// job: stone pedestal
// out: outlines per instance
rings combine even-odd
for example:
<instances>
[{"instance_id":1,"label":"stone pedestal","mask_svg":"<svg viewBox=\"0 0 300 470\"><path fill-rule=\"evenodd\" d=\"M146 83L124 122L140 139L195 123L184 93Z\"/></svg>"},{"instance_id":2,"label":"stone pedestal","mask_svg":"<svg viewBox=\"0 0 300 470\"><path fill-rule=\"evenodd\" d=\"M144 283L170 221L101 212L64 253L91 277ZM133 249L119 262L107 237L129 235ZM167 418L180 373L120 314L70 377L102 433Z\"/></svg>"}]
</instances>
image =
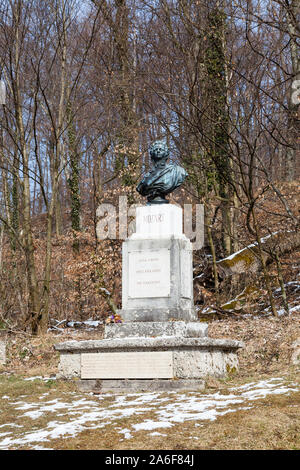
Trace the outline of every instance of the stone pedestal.
<instances>
[{"instance_id":1,"label":"stone pedestal","mask_svg":"<svg viewBox=\"0 0 300 470\"><path fill-rule=\"evenodd\" d=\"M122 276L122 308L119 312L124 322L106 325L104 339L88 341L71 341L54 346L60 353L59 373L61 377L70 378L76 377L81 379L80 385L84 388L97 388L103 390L147 390L202 389L207 376L221 377L238 369L237 351L243 344L237 341L211 339L207 337L207 324L198 322L193 303L193 280L192 245L182 232L182 209L174 205L162 204L137 208L136 221L136 232L123 243Z\"/></svg>"},{"instance_id":2,"label":"stone pedestal","mask_svg":"<svg viewBox=\"0 0 300 470\"><path fill-rule=\"evenodd\" d=\"M182 229L182 209L173 205L164 204L141 207L137 208L136 219L136 233L123 243L122 276L122 310L119 312L125 322L142 322L179 320L190 321L196 321L197 317L194 311L193 300L193 287L192 244L184 235Z\"/></svg>"}]
</instances>

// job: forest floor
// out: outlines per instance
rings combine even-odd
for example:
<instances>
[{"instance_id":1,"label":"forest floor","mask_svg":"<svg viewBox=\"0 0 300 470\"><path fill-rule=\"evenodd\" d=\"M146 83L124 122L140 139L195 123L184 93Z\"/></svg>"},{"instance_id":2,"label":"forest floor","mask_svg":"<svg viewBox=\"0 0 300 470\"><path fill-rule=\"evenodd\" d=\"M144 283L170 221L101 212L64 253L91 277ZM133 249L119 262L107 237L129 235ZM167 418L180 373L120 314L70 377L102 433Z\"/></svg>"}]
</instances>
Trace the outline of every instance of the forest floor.
<instances>
[{"instance_id":1,"label":"forest floor","mask_svg":"<svg viewBox=\"0 0 300 470\"><path fill-rule=\"evenodd\" d=\"M185 450L268 450L275 449L300 450L300 370L299 361L295 360L300 353L300 312L295 311L290 315L277 318L270 316L263 318L247 316L243 318L230 317L208 322L209 337L241 339L246 345L239 353L240 370L225 379L208 379L204 391L115 394L110 393L98 394L78 391L76 383L56 379L59 356L52 346L56 343L72 339L102 338L103 334L103 324L97 327L65 328L58 331L49 331L46 335L34 338L21 332L7 335L7 364L0 367L0 449L11 450L19 449L86 450L98 449L113 450Z\"/></svg>"}]
</instances>

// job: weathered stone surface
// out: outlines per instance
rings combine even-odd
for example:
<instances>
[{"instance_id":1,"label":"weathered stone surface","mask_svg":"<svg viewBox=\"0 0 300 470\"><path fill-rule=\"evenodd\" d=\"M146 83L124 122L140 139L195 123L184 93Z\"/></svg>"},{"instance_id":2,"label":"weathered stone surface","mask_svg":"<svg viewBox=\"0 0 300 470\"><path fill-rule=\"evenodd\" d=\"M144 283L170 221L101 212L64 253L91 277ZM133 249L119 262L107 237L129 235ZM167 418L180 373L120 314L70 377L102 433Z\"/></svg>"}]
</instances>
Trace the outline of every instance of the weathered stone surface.
<instances>
[{"instance_id":1,"label":"weathered stone surface","mask_svg":"<svg viewBox=\"0 0 300 470\"><path fill-rule=\"evenodd\" d=\"M118 310L118 314L119 314L125 323L133 322L168 322L173 320L189 322L195 322L197 319L197 314L193 308L189 309L175 308L161 308L140 308L122 309Z\"/></svg>"},{"instance_id":2,"label":"weathered stone surface","mask_svg":"<svg viewBox=\"0 0 300 470\"><path fill-rule=\"evenodd\" d=\"M79 377L81 376L81 353L75 353L70 351L60 353L60 360L57 377L60 378L64 378L69 379Z\"/></svg>"},{"instance_id":3,"label":"weathered stone surface","mask_svg":"<svg viewBox=\"0 0 300 470\"><path fill-rule=\"evenodd\" d=\"M165 379L141 380L132 379L128 380L78 380L78 388L82 391L91 391L100 393L111 392L115 393L130 392L145 392L158 391L187 390L200 391L204 389L205 385L205 381L201 379Z\"/></svg>"},{"instance_id":4,"label":"weathered stone surface","mask_svg":"<svg viewBox=\"0 0 300 470\"><path fill-rule=\"evenodd\" d=\"M169 336L186 337L200 337L207 336L208 323L175 321L170 321L168 322L145 322L113 323L105 326L105 338L107 339L111 338L148 337Z\"/></svg>"},{"instance_id":5,"label":"weathered stone surface","mask_svg":"<svg viewBox=\"0 0 300 470\"><path fill-rule=\"evenodd\" d=\"M211 376L218 377L223 377L230 372L234 372L238 370L238 359L236 354L219 350L195 350L193 351L175 351L173 356L174 370L174 376L180 378L185 378L187 379Z\"/></svg>"},{"instance_id":6,"label":"weathered stone surface","mask_svg":"<svg viewBox=\"0 0 300 470\"><path fill-rule=\"evenodd\" d=\"M69 341L56 344L55 349L59 351L80 351L80 352L92 350L96 352L105 351L112 351L116 350L120 351L135 350L151 350L190 349L208 349L231 350L236 350L243 347L243 343L237 340L221 339L207 338L209 337L197 338L167 337L145 338L147 337L118 338L97 340Z\"/></svg>"}]
</instances>

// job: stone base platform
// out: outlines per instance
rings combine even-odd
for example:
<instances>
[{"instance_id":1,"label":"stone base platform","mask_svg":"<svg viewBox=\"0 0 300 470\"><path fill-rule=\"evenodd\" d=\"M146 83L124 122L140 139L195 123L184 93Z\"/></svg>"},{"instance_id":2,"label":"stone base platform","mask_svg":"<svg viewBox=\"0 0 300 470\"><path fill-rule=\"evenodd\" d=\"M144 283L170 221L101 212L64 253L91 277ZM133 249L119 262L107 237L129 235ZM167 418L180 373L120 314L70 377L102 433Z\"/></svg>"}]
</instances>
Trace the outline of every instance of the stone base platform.
<instances>
[{"instance_id":1,"label":"stone base platform","mask_svg":"<svg viewBox=\"0 0 300 470\"><path fill-rule=\"evenodd\" d=\"M199 323L171 322L166 324L153 322L149 324L133 324L107 325L104 340L69 341L55 345L55 349L60 352L59 378L74 379L80 379L80 387L90 387L102 390L139 390L150 389L154 390L193 389L203 388L205 376L224 377L227 373L238 370L237 350L244 345L237 340L213 339L206 337L206 325ZM145 336L140 336L144 329Z\"/></svg>"}]
</instances>

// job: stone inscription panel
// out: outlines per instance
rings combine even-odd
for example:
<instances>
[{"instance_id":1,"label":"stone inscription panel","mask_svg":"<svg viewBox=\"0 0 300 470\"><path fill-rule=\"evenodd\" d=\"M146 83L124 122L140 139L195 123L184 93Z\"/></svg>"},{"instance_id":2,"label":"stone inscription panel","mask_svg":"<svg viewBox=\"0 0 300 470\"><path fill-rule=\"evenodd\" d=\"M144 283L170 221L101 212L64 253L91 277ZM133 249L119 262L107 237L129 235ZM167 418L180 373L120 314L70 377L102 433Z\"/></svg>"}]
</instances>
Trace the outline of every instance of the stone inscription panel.
<instances>
[{"instance_id":1,"label":"stone inscription panel","mask_svg":"<svg viewBox=\"0 0 300 470\"><path fill-rule=\"evenodd\" d=\"M173 378L173 355L171 351L157 352L126 352L104 353L82 353L81 358L81 379L145 379L168 378Z\"/></svg>"},{"instance_id":2,"label":"stone inscription panel","mask_svg":"<svg viewBox=\"0 0 300 470\"><path fill-rule=\"evenodd\" d=\"M165 220L165 215L164 213L161 213L157 214L148 214L143 216L143 223L146 224L154 224L163 223Z\"/></svg>"},{"instance_id":3,"label":"stone inscription panel","mask_svg":"<svg viewBox=\"0 0 300 470\"><path fill-rule=\"evenodd\" d=\"M129 289L128 294L130 298L142 298L165 297L170 296L170 250L166 248L156 250L145 250L142 252L135 251L129 252L128 256Z\"/></svg>"}]
</instances>

